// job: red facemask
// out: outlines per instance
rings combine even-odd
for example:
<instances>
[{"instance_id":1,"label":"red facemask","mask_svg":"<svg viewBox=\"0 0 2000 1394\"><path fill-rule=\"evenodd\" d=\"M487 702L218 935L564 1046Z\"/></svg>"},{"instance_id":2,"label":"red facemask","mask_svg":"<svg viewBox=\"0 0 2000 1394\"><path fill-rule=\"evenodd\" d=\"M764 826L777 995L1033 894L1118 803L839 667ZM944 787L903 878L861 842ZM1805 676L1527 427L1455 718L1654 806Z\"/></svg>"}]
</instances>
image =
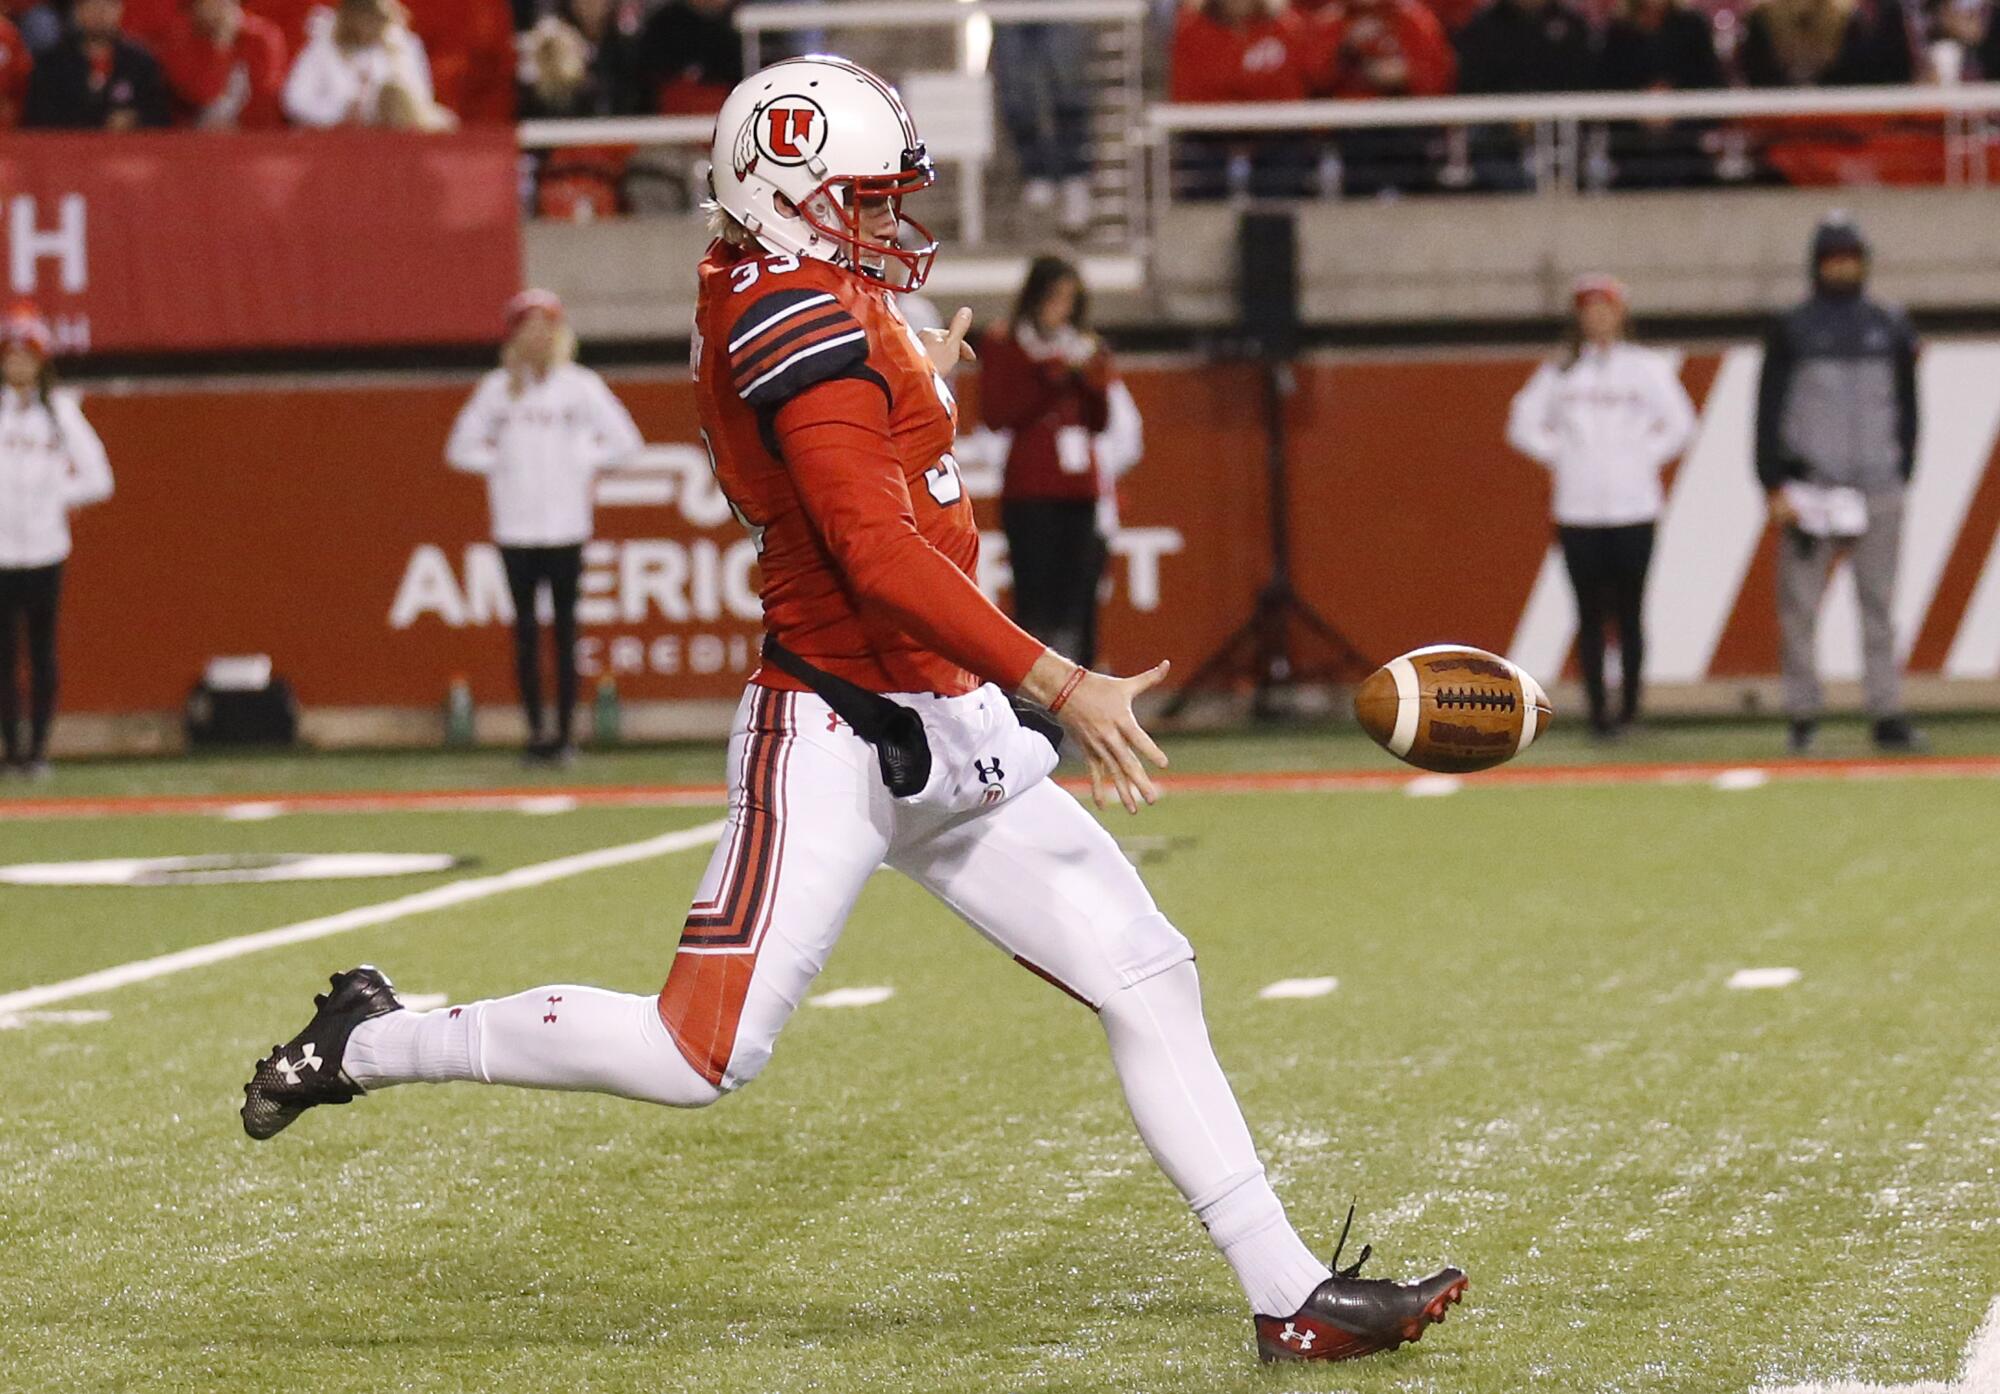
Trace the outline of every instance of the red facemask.
<instances>
[{"instance_id":1,"label":"red facemask","mask_svg":"<svg viewBox=\"0 0 2000 1394\"><path fill-rule=\"evenodd\" d=\"M900 291L915 291L925 283L938 250L938 240L922 225L902 213L902 199L930 187L936 180L935 168L922 145L903 153L903 170L891 175L828 176L798 208L798 214L817 234L832 241L855 271L871 276ZM863 203L886 199L897 219L898 229L894 243L877 242L865 236L861 227ZM900 283L890 272L892 264L903 268Z\"/></svg>"}]
</instances>

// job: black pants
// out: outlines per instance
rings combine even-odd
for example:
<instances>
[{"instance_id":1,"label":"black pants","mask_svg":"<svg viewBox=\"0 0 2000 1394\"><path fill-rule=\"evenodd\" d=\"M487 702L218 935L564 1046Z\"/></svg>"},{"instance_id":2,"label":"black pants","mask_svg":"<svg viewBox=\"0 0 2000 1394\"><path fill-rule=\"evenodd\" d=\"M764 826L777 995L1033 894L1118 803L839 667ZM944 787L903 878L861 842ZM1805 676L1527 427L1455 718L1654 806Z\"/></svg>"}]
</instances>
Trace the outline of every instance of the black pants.
<instances>
[{"instance_id":1,"label":"black pants","mask_svg":"<svg viewBox=\"0 0 2000 1394\"><path fill-rule=\"evenodd\" d=\"M1097 595L1106 557L1105 544L1096 529L1096 503L1079 501L1003 500L1001 514L1013 572L1014 617L1021 627L1068 658L1087 667L1095 660Z\"/></svg>"},{"instance_id":2,"label":"black pants","mask_svg":"<svg viewBox=\"0 0 2000 1394\"><path fill-rule=\"evenodd\" d=\"M63 563L44 567L20 569L0 568L0 738L7 763L44 759L59 685L56 632ZM25 633L29 671L29 732L25 748L21 740L19 691L17 685L19 639Z\"/></svg>"},{"instance_id":3,"label":"black pants","mask_svg":"<svg viewBox=\"0 0 2000 1394\"><path fill-rule=\"evenodd\" d=\"M517 683L532 745L542 742L544 729L540 660L539 591L546 583L552 602L556 676L556 742L570 744L578 689L575 649L577 636L576 611L583 550L581 545L548 547L500 547L515 613L514 630Z\"/></svg>"},{"instance_id":4,"label":"black pants","mask_svg":"<svg viewBox=\"0 0 2000 1394\"><path fill-rule=\"evenodd\" d=\"M1558 531L1568 572L1575 591L1579 621L1577 652L1594 728L1602 730L1611 725L1604 676L1606 618L1616 621L1622 658L1621 720L1629 721L1638 716L1643 665L1642 600L1656 531L1652 522L1616 527L1560 527Z\"/></svg>"}]
</instances>

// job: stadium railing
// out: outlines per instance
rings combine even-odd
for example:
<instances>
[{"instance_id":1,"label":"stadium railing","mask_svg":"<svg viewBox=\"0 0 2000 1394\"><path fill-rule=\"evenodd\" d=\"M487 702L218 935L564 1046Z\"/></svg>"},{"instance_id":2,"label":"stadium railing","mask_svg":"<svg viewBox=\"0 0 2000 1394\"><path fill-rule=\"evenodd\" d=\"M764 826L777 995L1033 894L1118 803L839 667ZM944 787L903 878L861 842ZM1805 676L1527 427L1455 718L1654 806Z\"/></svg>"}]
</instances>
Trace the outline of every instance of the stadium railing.
<instances>
[{"instance_id":1,"label":"stadium railing","mask_svg":"<svg viewBox=\"0 0 2000 1394\"><path fill-rule=\"evenodd\" d=\"M1000 147L995 135L995 88L988 61L995 27L1056 21L1091 27L1095 40L1087 74L1092 110L1091 178L1094 197L1096 241L1128 246L1146 215L1146 0L849 0L821 3L751 3L738 8L733 19L743 38L746 71L761 66L776 45L794 49L801 38L843 52L875 42L885 45L883 55L865 53L898 80L932 151L956 191L957 238L975 244L987 238L989 202L1007 192L989 189L988 169ZM700 170L687 157L709 142L714 122L705 116L524 122L519 129L523 151L583 150L616 147L673 152L664 162L688 193L699 192Z\"/></svg>"},{"instance_id":2,"label":"stadium railing","mask_svg":"<svg viewBox=\"0 0 2000 1394\"><path fill-rule=\"evenodd\" d=\"M2000 82L1966 85L1648 93L1601 93L1225 104L1154 104L1147 113L1152 145L1149 182L1154 222L1176 191L1175 142L1206 141L1211 149L1231 136L1253 141L1393 130L1435 133L1439 138L1430 187L1447 190L1479 185L1477 133L1498 134L1500 160L1518 166L1519 180L1506 187L1545 194L1597 191L1619 184L1615 132L1678 128L1698 137L1706 168L1692 184L1745 182L1765 174L1782 183L1759 158L1786 143L1830 142L1847 150L1849 176L1840 178L1840 154L1822 164L1829 183L1863 182L1881 172L1853 156L1870 156L1869 140L1905 139L1904 147L1877 146L1871 153L1895 169L1885 182L1981 185L2000 178ZM1308 192L1337 192L1339 156L1333 153L1307 179ZM1907 141L1935 143L1912 151Z\"/></svg>"}]
</instances>

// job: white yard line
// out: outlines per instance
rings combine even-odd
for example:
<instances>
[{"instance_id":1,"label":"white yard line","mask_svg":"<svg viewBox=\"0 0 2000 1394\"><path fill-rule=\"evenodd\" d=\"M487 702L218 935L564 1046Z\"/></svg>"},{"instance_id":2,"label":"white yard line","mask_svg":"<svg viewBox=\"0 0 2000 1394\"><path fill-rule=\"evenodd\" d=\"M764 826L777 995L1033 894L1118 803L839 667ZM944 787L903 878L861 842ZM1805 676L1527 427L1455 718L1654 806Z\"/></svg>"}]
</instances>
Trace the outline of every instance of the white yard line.
<instances>
[{"instance_id":1,"label":"white yard line","mask_svg":"<svg viewBox=\"0 0 2000 1394\"><path fill-rule=\"evenodd\" d=\"M1779 966L1770 967L1745 968L1736 971L1726 982L1725 987L1735 990L1758 990L1788 987L1798 982L1803 974L1795 967Z\"/></svg>"},{"instance_id":2,"label":"white yard line","mask_svg":"<svg viewBox=\"0 0 2000 1394\"><path fill-rule=\"evenodd\" d=\"M825 1008L848 1008L876 1005L893 997L893 988L888 986L863 986L828 990L807 999L807 1005Z\"/></svg>"},{"instance_id":3,"label":"white yard line","mask_svg":"<svg viewBox=\"0 0 2000 1394\"><path fill-rule=\"evenodd\" d=\"M1264 1000L1310 998L1327 995L1337 989L1338 979L1330 976L1322 977L1290 978L1274 981L1260 990L1258 996Z\"/></svg>"},{"instance_id":4,"label":"white yard line","mask_svg":"<svg viewBox=\"0 0 2000 1394\"><path fill-rule=\"evenodd\" d=\"M1890 1386L1847 1381L1762 1387L1757 1394L2000 1394L2000 1299L1996 1299L1989 1310L1986 1319L1967 1348L1964 1364L1957 1382L1947 1384L1932 1381Z\"/></svg>"},{"instance_id":5,"label":"white yard line","mask_svg":"<svg viewBox=\"0 0 2000 1394\"><path fill-rule=\"evenodd\" d=\"M0 994L0 1016L110 990L241 957L262 950L314 940L470 903L505 893L537 887L571 877L709 845L717 841L725 825L719 820L636 842L596 850L510 870L491 876L458 881L384 902L108 968L65 981Z\"/></svg>"}]
</instances>

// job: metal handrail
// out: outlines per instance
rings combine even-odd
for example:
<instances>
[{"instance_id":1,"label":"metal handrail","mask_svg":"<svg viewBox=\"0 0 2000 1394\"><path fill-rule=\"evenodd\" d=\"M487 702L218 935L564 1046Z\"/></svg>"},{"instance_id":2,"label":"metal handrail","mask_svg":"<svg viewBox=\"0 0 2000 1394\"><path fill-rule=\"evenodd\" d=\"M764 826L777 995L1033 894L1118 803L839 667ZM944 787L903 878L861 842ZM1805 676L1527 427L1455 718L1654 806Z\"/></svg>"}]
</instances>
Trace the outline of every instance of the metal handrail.
<instances>
[{"instance_id":1,"label":"metal handrail","mask_svg":"<svg viewBox=\"0 0 2000 1394\"><path fill-rule=\"evenodd\" d=\"M714 116L652 116L529 120L518 123L517 138L522 150L539 150L586 146L635 146L710 145L715 127Z\"/></svg>"},{"instance_id":2,"label":"metal handrail","mask_svg":"<svg viewBox=\"0 0 2000 1394\"><path fill-rule=\"evenodd\" d=\"M1142 19L1148 10L1146 0L962 0L958 4L940 0L844 0L840 3L821 3L788 4L751 3L735 11L734 22L740 32L749 33L842 27L906 28L958 24L972 18L984 18L996 23L1097 22Z\"/></svg>"},{"instance_id":3,"label":"metal handrail","mask_svg":"<svg viewBox=\"0 0 2000 1394\"><path fill-rule=\"evenodd\" d=\"M2000 82L1956 85L1793 90L1729 90L1657 93L1610 92L1511 96L1470 96L1259 103L1159 103L1148 109L1147 122L1155 132L1244 132L1418 126L1459 126L1519 123L1633 121L1867 115L1940 115L2000 111Z\"/></svg>"}]
</instances>

